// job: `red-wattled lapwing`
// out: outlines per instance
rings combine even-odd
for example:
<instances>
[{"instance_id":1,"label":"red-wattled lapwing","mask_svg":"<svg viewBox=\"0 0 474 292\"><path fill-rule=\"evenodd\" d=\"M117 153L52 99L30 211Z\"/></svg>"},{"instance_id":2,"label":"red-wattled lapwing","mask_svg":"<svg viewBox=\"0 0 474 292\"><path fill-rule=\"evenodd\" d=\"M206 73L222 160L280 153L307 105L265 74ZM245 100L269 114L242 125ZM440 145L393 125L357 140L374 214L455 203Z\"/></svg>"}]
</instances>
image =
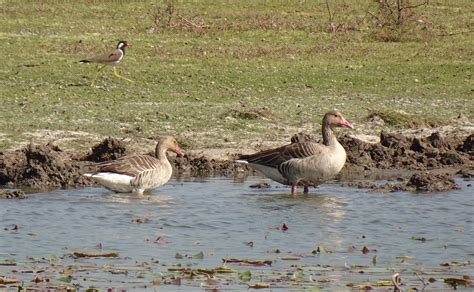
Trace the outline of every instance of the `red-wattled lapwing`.
<instances>
[{"instance_id":1,"label":"red-wattled lapwing","mask_svg":"<svg viewBox=\"0 0 474 292\"><path fill-rule=\"evenodd\" d=\"M117 77L133 83L133 81L129 79L118 74L117 70L115 66L121 62L124 57L125 53L125 49L128 45L127 41L120 41L117 46L116 50L106 54L99 55L86 59L80 61L80 63L95 63L104 65L99 67L96 74L90 86L94 86L96 80L98 76L100 71L108 65L113 67L114 73Z\"/></svg>"}]
</instances>

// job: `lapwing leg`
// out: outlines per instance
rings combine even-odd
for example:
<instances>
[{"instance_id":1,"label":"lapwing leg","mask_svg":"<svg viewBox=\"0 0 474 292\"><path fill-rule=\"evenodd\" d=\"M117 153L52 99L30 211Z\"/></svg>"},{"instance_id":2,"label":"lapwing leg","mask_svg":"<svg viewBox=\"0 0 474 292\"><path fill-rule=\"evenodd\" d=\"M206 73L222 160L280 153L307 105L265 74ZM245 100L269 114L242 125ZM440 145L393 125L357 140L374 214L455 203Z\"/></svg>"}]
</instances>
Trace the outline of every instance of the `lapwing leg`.
<instances>
[{"instance_id":1,"label":"lapwing leg","mask_svg":"<svg viewBox=\"0 0 474 292\"><path fill-rule=\"evenodd\" d=\"M91 86L94 86L95 82L97 79L101 70L106 67L105 66L105 65L101 67L99 65L99 69L98 69L94 78L92 81Z\"/></svg>"},{"instance_id":2,"label":"lapwing leg","mask_svg":"<svg viewBox=\"0 0 474 292\"><path fill-rule=\"evenodd\" d=\"M118 77L119 78L123 79L131 83L133 83L135 82L131 80L118 74L117 68L115 67L113 67L114 73L114 75Z\"/></svg>"}]
</instances>

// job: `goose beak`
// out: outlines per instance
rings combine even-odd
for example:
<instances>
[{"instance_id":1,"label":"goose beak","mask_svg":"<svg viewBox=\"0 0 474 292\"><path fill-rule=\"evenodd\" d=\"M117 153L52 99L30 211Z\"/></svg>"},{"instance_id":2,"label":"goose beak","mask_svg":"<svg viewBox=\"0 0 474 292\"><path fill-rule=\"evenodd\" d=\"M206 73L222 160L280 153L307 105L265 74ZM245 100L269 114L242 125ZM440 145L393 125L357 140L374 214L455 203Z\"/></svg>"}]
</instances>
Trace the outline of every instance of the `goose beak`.
<instances>
[{"instance_id":1,"label":"goose beak","mask_svg":"<svg viewBox=\"0 0 474 292\"><path fill-rule=\"evenodd\" d=\"M342 118L342 120L340 124L338 125L341 127L349 128L352 129L354 128L352 124L344 118Z\"/></svg>"},{"instance_id":2,"label":"goose beak","mask_svg":"<svg viewBox=\"0 0 474 292\"><path fill-rule=\"evenodd\" d=\"M176 146L176 148L174 152L178 155L176 156L184 156L184 152L182 150L179 146Z\"/></svg>"}]
</instances>

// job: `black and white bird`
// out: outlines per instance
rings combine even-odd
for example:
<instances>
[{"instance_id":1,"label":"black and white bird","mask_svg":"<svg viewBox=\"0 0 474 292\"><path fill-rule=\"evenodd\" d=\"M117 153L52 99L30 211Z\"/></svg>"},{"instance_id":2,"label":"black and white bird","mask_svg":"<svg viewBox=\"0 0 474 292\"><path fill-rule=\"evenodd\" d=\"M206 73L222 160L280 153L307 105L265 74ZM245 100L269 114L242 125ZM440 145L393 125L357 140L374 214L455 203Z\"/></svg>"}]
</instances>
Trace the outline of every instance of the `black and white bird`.
<instances>
[{"instance_id":1,"label":"black and white bird","mask_svg":"<svg viewBox=\"0 0 474 292\"><path fill-rule=\"evenodd\" d=\"M133 83L133 81L127 78L122 76L117 72L116 65L120 63L123 59L125 55L125 48L129 46L127 41L119 41L115 50L108 53L94 56L90 58L85 59L78 61L81 63L95 63L99 65L96 75L92 81L91 86L94 86L96 80L98 76L100 71L107 66L112 66L114 71L114 75L129 82Z\"/></svg>"}]
</instances>

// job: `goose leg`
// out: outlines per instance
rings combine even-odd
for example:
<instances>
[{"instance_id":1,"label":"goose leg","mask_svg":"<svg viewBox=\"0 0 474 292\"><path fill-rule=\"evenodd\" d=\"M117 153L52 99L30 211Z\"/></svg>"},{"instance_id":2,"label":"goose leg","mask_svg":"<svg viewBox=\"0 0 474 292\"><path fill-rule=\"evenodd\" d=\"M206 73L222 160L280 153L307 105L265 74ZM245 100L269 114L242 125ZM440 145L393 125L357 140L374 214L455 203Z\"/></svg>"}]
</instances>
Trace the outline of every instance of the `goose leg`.
<instances>
[{"instance_id":1,"label":"goose leg","mask_svg":"<svg viewBox=\"0 0 474 292\"><path fill-rule=\"evenodd\" d=\"M131 80L118 74L117 68L115 67L113 67L114 73L114 75L118 77L119 78L123 79L131 83L133 83L135 82Z\"/></svg>"},{"instance_id":2,"label":"goose leg","mask_svg":"<svg viewBox=\"0 0 474 292\"><path fill-rule=\"evenodd\" d=\"M296 196L297 192L297 184L292 184L291 189L291 194L294 196Z\"/></svg>"},{"instance_id":3,"label":"goose leg","mask_svg":"<svg viewBox=\"0 0 474 292\"><path fill-rule=\"evenodd\" d=\"M309 191L309 187L308 186L304 186L304 192L306 195Z\"/></svg>"},{"instance_id":4,"label":"goose leg","mask_svg":"<svg viewBox=\"0 0 474 292\"><path fill-rule=\"evenodd\" d=\"M90 86L94 86L95 82L97 79L101 70L106 67L105 66L105 65L101 67L99 65L99 68L96 73L95 77L94 77Z\"/></svg>"}]
</instances>

